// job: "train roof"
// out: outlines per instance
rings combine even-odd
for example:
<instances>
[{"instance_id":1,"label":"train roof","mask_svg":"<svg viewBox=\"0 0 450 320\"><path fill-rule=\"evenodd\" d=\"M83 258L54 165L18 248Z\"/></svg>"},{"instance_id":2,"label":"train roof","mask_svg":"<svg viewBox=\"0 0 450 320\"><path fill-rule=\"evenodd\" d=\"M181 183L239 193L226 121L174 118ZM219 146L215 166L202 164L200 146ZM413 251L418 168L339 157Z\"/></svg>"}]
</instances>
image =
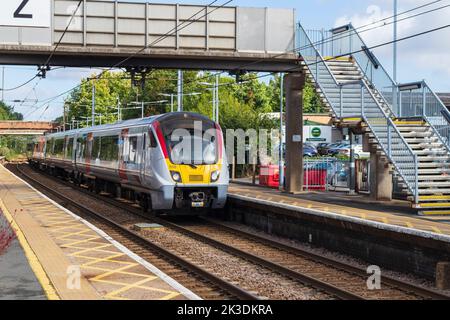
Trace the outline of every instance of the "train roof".
<instances>
[{"instance_id":1,"label":"train roof","mask_svg":"<svg viewBox=\"0 0 450 320\"><path fill-rule=\"evenodd\" d=\"M189 112L175 112L171 113L162 114L144 118L125 120L110 124L101 125L79 129L60 132L47 135L55 138L79 134L84 134L112 129L117 129L135 127L143 126L152 124L155 120L162 121L179 118L184 118L188 116L201 120L208 121L212 121L207 117L200 114Z\"/></svg>"}]
</instances>

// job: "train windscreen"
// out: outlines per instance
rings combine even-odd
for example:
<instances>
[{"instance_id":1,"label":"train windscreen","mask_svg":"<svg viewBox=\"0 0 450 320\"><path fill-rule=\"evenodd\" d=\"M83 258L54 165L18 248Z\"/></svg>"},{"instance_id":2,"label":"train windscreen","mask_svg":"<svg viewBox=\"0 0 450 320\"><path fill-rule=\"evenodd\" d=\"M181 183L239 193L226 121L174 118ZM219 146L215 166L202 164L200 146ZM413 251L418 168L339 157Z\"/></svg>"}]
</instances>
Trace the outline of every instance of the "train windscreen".
<instances>
[{"instance_id":1,"label":"train windscreen","mask_svg":"<svg viewBox=\"0 0 450 320\"><path fill-rule=\"evenodd\" d=\"M170 160L175 164L200 165L205 165L216 164L218 161L218 147L217 130L214 122L200 119L191 118L173 119L161 123L161 127Z\"/></svg>"}]
</instances>

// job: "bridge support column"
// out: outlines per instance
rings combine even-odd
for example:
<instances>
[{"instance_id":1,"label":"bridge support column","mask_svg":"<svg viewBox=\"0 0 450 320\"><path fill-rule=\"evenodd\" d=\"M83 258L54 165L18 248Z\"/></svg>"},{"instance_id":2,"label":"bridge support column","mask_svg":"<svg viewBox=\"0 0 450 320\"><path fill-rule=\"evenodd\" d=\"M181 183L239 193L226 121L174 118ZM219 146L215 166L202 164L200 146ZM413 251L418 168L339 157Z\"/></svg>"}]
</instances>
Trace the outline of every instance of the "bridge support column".
<instances>
[{"instance_id":1,"label":"bridge support column","mask_svg":"<svg viewBox=\"0 0 450 320\"><path fill-rule=\"evenodd\" d=\"M303 192L303 178L304 174L303 161L303 91L305 84L305 75L302 73L292 73L286 75L284 81L284 87L286 94L286 180L286 192L293 193Z\"/></svg>"},{"instance_id":2,"label":"bridge support column","mask_svg":"<svg viewBox=\"0 0 450 320\"><path fill-rule=\"evenodd\" d=\"M392 169L390 164L385 158L381 157L378 162L377 175L377 183L378 187L377 194L377 200L386 201L391 201L393 192L393 182Z\"/></svg>"},{"instance_id":3,"label":"bridge support column","mask_svg":"<svg viewBox=\"0 0 450 320\"><path fill-rule=\"evenodd\" d=\"M390 164L385 157L377 154L376 148L371 149L370 162L370 193L373 198L377 200L384 201L391 201L393 193L393 182L392 169Z\"/></svg>"}]
</instances>

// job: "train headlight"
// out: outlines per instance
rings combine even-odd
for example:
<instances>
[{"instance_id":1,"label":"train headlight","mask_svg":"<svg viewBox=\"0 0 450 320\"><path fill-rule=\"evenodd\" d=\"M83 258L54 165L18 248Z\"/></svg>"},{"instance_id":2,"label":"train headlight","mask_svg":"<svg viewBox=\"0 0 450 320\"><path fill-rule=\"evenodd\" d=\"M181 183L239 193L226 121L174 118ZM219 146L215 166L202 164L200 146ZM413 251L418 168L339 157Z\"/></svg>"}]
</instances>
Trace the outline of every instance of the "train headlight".
<instances>
[{"instance_id":1,"label":"train headlight","mask_svg":"<svg viewBox=\"0 0 450 320\"><path fill-rule=\"evenodd\" d=\"M213 171L211 174L211 182L217 182L220 176L220 172L218 171Z\"/></svg>"},{"instance_id":2,"label":"train headlight","mask_svg":"<svg viewBox=\"0 0 450 320\"><path fill-rule=\"evenodd\" d=\"M182 178L180 173L179 172L171 171L171 175L173 180L178 183L181 183L182 182Z\"/></svg>"}]
</instances>

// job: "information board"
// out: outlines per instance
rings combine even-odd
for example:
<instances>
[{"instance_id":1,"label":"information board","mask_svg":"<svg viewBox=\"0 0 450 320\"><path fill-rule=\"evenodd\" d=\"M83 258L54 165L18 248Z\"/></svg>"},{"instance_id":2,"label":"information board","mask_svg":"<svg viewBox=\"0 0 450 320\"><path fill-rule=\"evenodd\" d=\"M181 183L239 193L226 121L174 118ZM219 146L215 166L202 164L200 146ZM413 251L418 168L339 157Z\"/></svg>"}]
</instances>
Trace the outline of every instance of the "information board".
<instances>
[{"instance_id":1,"label":"information board","mask_svg":"<svg viewBox=\"0 0 450 320\"><path fill-rule=\"evenodd\" d=\"M47 28L51 26L51 0L2 0L2 7L0 11L0 26L36 27L43 27Z\"/></svg>"}]
</instances>

